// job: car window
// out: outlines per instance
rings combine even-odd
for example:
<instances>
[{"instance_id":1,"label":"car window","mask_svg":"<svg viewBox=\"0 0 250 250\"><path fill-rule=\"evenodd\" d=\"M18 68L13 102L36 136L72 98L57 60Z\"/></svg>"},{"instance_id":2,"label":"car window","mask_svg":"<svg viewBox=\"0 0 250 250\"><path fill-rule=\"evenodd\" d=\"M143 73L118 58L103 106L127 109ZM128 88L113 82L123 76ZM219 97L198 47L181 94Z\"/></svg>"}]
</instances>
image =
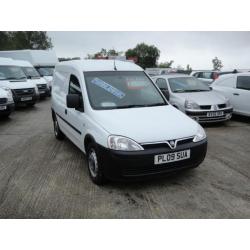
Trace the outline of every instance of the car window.
<instances>
[{"instance_id":1,"label":"car window","mask_svg":"<svg viewBox=\"0 0 250 250\"><path fill-rule=\"evenodd\" d=\"M81 98L82 100L82 92L80 84L78 80L75 76L71 76L69 84L69 89L68 93L71 94L78 94ZM83 106L83 102L82 101L82 106L80 108L84 107Z\"/></svg>"},{"instance_id":2,"label":"car window","mask_svg":"<svg viewBox=\"0 0 250 250\"><path fill-rule=\"evenodd\" d=\"M26 79L26 76L21 68L22 67L14 66L0 66L0 80L17 80Z\"/></svg>"},{"instance_id":3,"label":"car window","mask_svg":"<svg viewBox=\"0 0 250 250\"><path fill-rule=\"evenodd\" d=\"M156 81L156 85L161 89L168 89L166 80L163 78L158 78Z\"/></svg>"},{"instance_id":4,"label":"car window","mask_svg":"<svg viewBox=\"0 0 250 250\"><path fill-rule=\"evenodd\" d=\"M89 100L92 108L100 110L111 109L134 108L141 107L156 106L167 105L159 90L155 86L152 81L144 72L140 71L99 71L95 72L84 72L84 74Z\"/></svg>"},{"instance_id":5,"label":"car window","mask_svg":"<svg viewBox=\"0 0 250 250\"><path fill-rule=\"evenodd\" d=\"M209 87L203 81L193 77L175 77L177 78L172 78L168 79L170 87L172 92L176 93L193 92L211 91Z\"/></svg>"},{"instance_id":6,"label":"car window","mask_svg":"<svg viewBox=\"0 0 250 250\"><path fill-rule=\"evenodd\" d=\"M208 79L212 79L212 75L211 72L203 72L203 77L202 78Z\"/></svg>"},{"instance_id":7,"label":"car window","mask_svg":"<svg viewBox=\"0 0 250 250\"><path fill-rule=\"evenodd\" d=\"M240 89L250 90L250 76L238 76L237 79L237 88Z\"/></svg>"}]
</instances>

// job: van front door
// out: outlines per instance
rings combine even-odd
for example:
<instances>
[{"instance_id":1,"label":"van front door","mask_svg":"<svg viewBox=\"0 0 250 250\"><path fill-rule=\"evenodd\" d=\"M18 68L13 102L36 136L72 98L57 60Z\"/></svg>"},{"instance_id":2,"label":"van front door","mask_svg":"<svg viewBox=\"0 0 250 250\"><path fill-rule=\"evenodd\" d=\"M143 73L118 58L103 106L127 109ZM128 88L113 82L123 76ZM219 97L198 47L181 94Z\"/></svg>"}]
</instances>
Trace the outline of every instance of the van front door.
<instances>
[{"instance_id":1,"label":"van front door","mask_svg":"<svg viewBox=\"0 0 250 250\"><path fill-rule=\"evenodd\" d=\"M71 76L70 79L68 93L71 94L77 94L80 96L81 102L81 107L77 109L65 107L65 112L67 119L67 128L69 135L70 133L70 138L78 147L82 148L82 143L81 142L83 141L82 137L83 137L82 133L83 125L83 121L85 114L84 115L83 104L82 91L80 86L79 81L75 76Z\"/></svg>"}]
</instances>

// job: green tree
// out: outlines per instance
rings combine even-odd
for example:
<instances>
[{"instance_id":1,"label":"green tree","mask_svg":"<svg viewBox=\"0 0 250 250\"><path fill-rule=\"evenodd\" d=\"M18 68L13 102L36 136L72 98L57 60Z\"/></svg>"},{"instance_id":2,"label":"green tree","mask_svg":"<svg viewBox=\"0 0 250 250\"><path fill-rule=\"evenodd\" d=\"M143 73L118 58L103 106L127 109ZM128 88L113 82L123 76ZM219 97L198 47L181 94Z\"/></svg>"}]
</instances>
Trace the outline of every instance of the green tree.
<instances>
[{"instance_id":1,"label":"green tree","mask_svg":"<svg viewBox=\"0 0 250 250\"><path fill-rule=\"evenodd\" d=\"M171 68L171 67L174 62L173 60L168 61L170 62L165 61L167 62L163 62L158 65L159 68Z\"/></svg>"},{"instance_id":2,"label":"green tree","mask_svg":"<svg viewBox=\"0 0 250 250\"><path fill-rule=\"evenodd\" d=\"M157 61L160 55L160 50L156 47L153 45L148 45L144 43L141 43L136 45L136 47L132 49L128 49L125 54L127 58L133 57L137 57L138 59L137 64L141 66L141 67L145 69L145 68L156 67Z\"/></svg>"},{"instance_id":3,"label":"green tree","mask_svg":"<svg viewBox=\"0 0 250 250\"><path fill-rule=\"evenodd\" d=\"M51 40L52 39L48 37L47 32L41 31L17 31L15 32L1 32L0 37L0 50L15 50L22 49L49 49L53 47Z\"/></svg>"},{"instance_id":4,"label":"green tree","mask_svg":"<svg viewBox=\"0 0 250 250\"><path fill-rule=\"evenodd\" d=\"M219 71L220 71L223 66L222 61L217 58L219 57L214 57L216 58L212 59L213 69Z\"/></svg>"},{"instance_id":5,"label":"green tree","mask_svg":"<svg viewBox=\"0 0 250 250\"><path fill-rule=\"evenodd\" d=\"M186 70L186 71L191 73L192 71L192 69L190 65L188 64L187 63Z\"/></svg>"}]
</instances>

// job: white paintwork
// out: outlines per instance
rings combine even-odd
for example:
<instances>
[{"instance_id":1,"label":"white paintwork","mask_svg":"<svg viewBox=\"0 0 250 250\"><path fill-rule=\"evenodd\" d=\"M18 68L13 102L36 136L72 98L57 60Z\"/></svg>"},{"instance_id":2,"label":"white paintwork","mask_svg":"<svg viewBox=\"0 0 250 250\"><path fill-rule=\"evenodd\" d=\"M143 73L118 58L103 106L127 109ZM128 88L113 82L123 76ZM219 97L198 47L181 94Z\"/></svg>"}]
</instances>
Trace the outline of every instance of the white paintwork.
<instances>
[{"instance_id":1,"label":"white paintwork","mask_svg":"<svg viewBox=\"0 0 250 250\"><path fill-rule=\"evenodd\" d=\"M37 78L27 79L27 81L33 84L35 85L33 86L36 86L40 84L46 84L48 89L49 89L50 86L48 81L44 78L46 77L41 77ZM20 66L21 68L24 67L30 67L35 69L33 70L36 70L30 62L23 60L14 60L14 63L16 63L16 66Z\"/></svg>"},{"instance_id":2,"label":"white paintwork","mask_svg":"<svg viewBox=\"0 0 250 250\"><path fill-rule=\"evenodd\" d=\"M237 77L240 76L249 76L250 78L250 73L238 73L236 74L229 74L221 76L219 79L215 80L211 86L214 90L222 94L229 99L234 109L234 113L243 115L250 116L250 90L238 89L237 86Z\"/></svg>"},{"instance_id":3,"label":"white paintwork","mask_svg":"<svg viewBox=\"0 0 250 250\"><path fill-rule=\"evenodd\" d=\"M11 58L17 60L24 60L30 62L34 67L39 66L55 66L57 62L58 64L58 59L54 51L52 50L14 50L10 51L0 51L0 57L6 57Z\"/></svg>"},{"instance_id":4,"label":"white paintwork","mask_svg":"<svg viewBox=\"0 0 250 250\"><path fill-rule=\"evenodd\" d=\"M213 90L204 92L196 92L180 93L176 93L172 92L169 83L168 79L174 78L185 77L192 77L192 76L176 74L174 75L168 75L152 77L152 78L156 83L156 80L160 78L164 78L166 80L168 89L169 90L170 98L169 102L180 110L184 112L186 112L185 103L186 100L192 101L196 103L200 106L201 105L215 105L222 104L226 103L227 99L224 96Z\"/></svg>"},{"instance_id":5,"label":"white paintwork","mask_svg":"<svg viewBox=\"0 0 250 250\"><path fill-rule=\"evenodd\" d=\"M84 140L86 135L91 135L99 145L107 147L108 136L112 134L123 136L133 139L138 143L155 142L166 140L176 139L193 136L195 135L200 127L198 123L191 119L187 116L170 105L163 106L110 110L93 110L89 102L84 77L84 71L114 71L114 60L84 60L80 61L69 61L60 63L56 66L54 76L52 94L52 109L58 114L57 118L59 123L60 128L72 142L76 144L85 153ZM66 107L66 96L68 92L70 75L74 74L78 78L82 91L84 103L84 112L77 111ZM143 71L143 69L132 63L127 62L115 61L116 67L118 71ZM63 118L81 132L81 136L65 122L59 116ZM67 108L67 114L64 113Z\"/></svg>"},{"instance_id":6,"label":"white paintwork","mask_svg":"<svg viewBox=\"0 0 250 250\"><path fill-rule=\"evenodd\" d=\"M190 74L190 76L196 77L196 78L208 84L210 84L215 80L211 78L212 79L204 78L197 77L194 75L197 73L202 73L206 72L210 73L215 72L217 71L203 70L199 70L195 71L192 71Z\"/></svg>"}]
</instances>

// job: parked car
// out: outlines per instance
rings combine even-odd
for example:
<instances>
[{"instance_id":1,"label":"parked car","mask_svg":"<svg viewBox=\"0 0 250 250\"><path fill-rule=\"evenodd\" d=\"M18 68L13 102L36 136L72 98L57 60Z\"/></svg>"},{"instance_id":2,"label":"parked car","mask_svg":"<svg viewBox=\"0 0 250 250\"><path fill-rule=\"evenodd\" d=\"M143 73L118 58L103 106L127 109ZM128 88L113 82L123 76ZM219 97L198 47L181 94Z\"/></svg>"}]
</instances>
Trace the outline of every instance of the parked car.
<instances>
[{"instance_id":1,"label":"parked car","mask_svg":"<svg viewBox=\"0 0 250 250\"><path fill-rule=\"evenodd\" d=\"M250 73L239 73L235 74L225 75L214 81L212 85L211 85L214 90L222 94L227 98L229 99L233 107L233 112L236 114L244 115L246 116L250 116Z\"/></svg>"},{"instance_id":2,"label":"parked car","mask_svg":"<svg viewBox=\"0 0 250 250\"><path fill-rule=\"evenodd\" d=\"M189 74L192 76L197 78L210 85L213 81L217 79L222 75L228 74L237 73L237 70L225 71L218 71L205 70L201 71L193 71Z\"/></svg>"},{"instance_id":3,"label":"parked car","mask_svg":"<svg viewBox=\"0 0 250 250\"><path fill-rule=\"evenodd\" d=\"M12 93L10 89L5 87L0 87L0 117L8 117L14 109L15 105L14 104Z\"/></svg>"},{"instance_id":4,"label":"parked car","mask_svg":"<svg viewBox=\"0 0 250 250\"><path fill-rule=\"evenodd\" d=\"M231 119L232 113L232 106L227 98L220 94L214 91L206 84L198 79L194 77L183 75L175 74L177 75L168 75L162 76L152 77L156 84L169 99L169 102L175 107L188 115L192 118L201 123L216 122L222 122Z\"/></svg>"},{"instance_id":5,"label":"parked car","mask_svg":"<svg viewBox=\"0 0 250 250\"><path fill-rule=\"evenodd\" d=\"M54 81L52 91L52 115L54 126L54 134L57 139L63 139L65 134L87 157L87 163L91 179L97 184L103 183L105 179L122 180L120 179L143 178L159 175L188 168L197 167L203 160L206 154L207 146L206 134L199 124L169 104L161 92L143 70L138 65L126 62L110 60L79 60L59 63L55 68Z\"/></svg>"},{"instance_id":6,"label":"parked car","mask_svg":"<svg viewBox=\"0 0 250 250\"><path fill-rule=\"evenodd\" d=\"M10 51L0 51L0 56L4 57L8 57L17 60L24 60L30 62L37 71L39 72L40 76L46 78L44 79L48 81L48 83L51 90L52 85L53 75L55 65L58 63L58 59L54 51L52 50L14 50Z\"/></svg>"},{"instance_id":7,"label":"parked car","mask_svg":"<svg viewBox=\"0 0 250 250\"><path fill-rule=\"evenodd\" d=\"M36 88L33 83L27 82L27 80L26 76L23 71L19 66L16 66L16 64L14 60L7 58L0 58L0 87L3 87L11 89L13 96L14 101L16 105L23 104L25 104L29 106L33 106L36 102L37 98L37 95Z\"/></svg>"},{"instance_id":8,"label":"parked car","mask_svg":"<svg viewBox=\"0 0 250 250\"><path fill-rule=\"evenodd\" d=\"M37 87L39 96L40 98L44 98L50 96L50 87L48 82L42 77L40 75L37 71L28 61L18 60L14 60L17 65L21 67L27 78L28 82L30 82L34 84Z\"/></svg>"}]
</instances>

